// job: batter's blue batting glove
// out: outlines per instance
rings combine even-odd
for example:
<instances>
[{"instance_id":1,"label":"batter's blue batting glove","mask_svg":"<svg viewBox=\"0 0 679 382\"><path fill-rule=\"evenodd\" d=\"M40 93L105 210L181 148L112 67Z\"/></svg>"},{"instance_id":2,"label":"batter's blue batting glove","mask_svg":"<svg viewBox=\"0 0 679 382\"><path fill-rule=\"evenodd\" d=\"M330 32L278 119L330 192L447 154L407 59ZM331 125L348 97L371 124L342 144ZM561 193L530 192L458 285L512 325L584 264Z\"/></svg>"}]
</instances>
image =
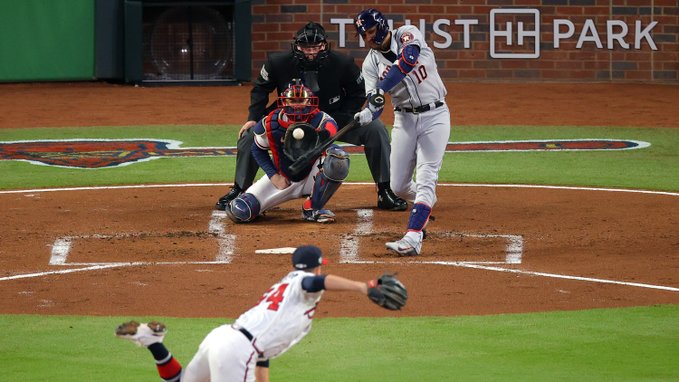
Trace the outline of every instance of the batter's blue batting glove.
<instances>
[{"instance_id":1,"label":"batter's blue batting glove","mask_svg":"<svg viewBox=\"0 0 679 382\"><path fill-rule=\"evenodd\" d=\"M381 110L382 110L385 104L385 100L384 91L380 87L370 92L368 99L368 108L375 114Z\"/></svg>"}]
</instances>

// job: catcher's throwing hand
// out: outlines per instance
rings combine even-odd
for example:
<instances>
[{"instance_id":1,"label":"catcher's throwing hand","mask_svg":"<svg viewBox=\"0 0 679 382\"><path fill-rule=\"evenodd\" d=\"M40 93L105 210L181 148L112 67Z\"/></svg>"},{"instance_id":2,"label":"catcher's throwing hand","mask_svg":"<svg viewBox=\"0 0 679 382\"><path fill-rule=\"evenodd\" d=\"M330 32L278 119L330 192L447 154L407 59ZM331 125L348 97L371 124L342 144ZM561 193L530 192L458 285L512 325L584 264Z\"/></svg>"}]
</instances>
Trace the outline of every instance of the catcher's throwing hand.
<instances>
[{"instance_id":1,"label":"catcher's throwing hand","mask_svg":"<svg viewBox=\"0 0 679 382\"><path fill-rule=\"evenodd\" d=\"M283 190L289 187L291 183L290 180L278 173L273 175L270 179L271 183L279 190Z\"/></svg>"},{"instance_id":2,"label":"catcher's throwing hand","mask_svg":"<svg viewBox=\"0 0 679 382\"><path fill-rule=\"evenodd\" d=\"M372 280L368 282L368 296L373 302L382 307L391 310L400 310L406 303L408 297L406 288L394 275L384 274L377 280Z\"/></svg>"}]
</instances>

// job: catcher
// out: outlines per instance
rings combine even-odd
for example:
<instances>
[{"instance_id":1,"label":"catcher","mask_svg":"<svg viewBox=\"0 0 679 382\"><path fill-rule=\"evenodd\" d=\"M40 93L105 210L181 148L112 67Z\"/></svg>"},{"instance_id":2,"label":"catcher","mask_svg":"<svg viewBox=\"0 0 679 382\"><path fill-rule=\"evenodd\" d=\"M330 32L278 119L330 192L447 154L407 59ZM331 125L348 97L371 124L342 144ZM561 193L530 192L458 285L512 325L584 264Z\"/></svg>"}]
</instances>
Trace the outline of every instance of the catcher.
<instances>
[{"instance_id":1,"label":"catcher","mask_svg":"<svg viewBox=\"0 0 679 382\"><path fill-rule=\"evenodd\" d=\"M299 246L292 255L293 270L267 290L255 306L243 314L232 325L223 325L211 331L205 338L188 366L184 369L162 343L167 329L164 324L154 321L141 324L135 321L125 322L117 328L115 334L120 338L127 339L141 346L147 347L156 361L157 370L162 380L187 382L206 381L232 381L269 382L269 360L282 354L303 338L310 331L316 308L325 290L358 292L366 295L378 305L391 310L400 310L407 302L407 291L403 284L392 275L385 275L368 283L355 281L338 276L321 274L322 265L327 264L318 246Z\"/></svg>"},{"instance_id":2,"label":"catcher","mask_svg":"<svg viewBox=\"0 0 679 382\"><path fill-rule=\"evenodd\" d=\"M289 169L290 165L303 154L309 151L319 143L337 132L338 127L333 118L318 109L318 98L306 87L295 81L277 98L278 107L257 123L254 128L255 138L251 148L252 155L266 174L258 181L226 206L225 212L233 222L242 223L253 221L260 214L286 201L307 196L302 208L302 218L307 221L322 223L330 223L335 221L335 213L323 208L348 175L349 169L349 157L338 145L331 145L320 157L312 158L302 170L293 174Z\"/></svg>"}]
</instances>

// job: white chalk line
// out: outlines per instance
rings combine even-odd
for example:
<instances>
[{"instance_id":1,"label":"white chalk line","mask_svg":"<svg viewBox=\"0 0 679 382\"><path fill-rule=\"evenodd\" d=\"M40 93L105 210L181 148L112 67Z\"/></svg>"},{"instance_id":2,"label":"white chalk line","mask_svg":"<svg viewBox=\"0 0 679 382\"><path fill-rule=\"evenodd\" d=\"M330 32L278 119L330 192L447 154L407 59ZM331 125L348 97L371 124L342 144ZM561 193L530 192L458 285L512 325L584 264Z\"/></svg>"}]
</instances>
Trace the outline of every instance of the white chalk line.
<instances>
[{"instance_id":1,"label":"white chalk line","mask_svg":"<svg viewBox=\"0 0 679 382\"><path fill-rule=\"evenodd\" d=\"M234 255L236 238L236 235L230 234L226 234L224 230L223 222L227 217L225 211L212 211L211 218L208 227L208 232L217 236L219 248L216 260L219 262L227 264L231 262Z\"/></svg>"},{"instance_id":2,"label":"white chalk line","mask_svg":"<svg viewBox=\"0 0 679 382\"><path fill-rule=\"evenodd\" d=\"M485 263L483 262L447 261L429 261L413 260L406 263L409 264L439 265L478 269L491 271L512 273L529 275L534 276L592 282L596 283L611 284L669 291L675 292L679 292L679 288L659 285L631 282L627 282L614 280L567 275L532 271L483 265L492 263L490 262ZM373 260L356 260L353 264L393 264L396 262ZM405 263L396 263L400 265Z\"/></svg>"},{"instance_id":3,"label":"white chalk line","mask_svg":"<svg viewBox=\"0 0 679 382\"><path fill-rule=\"evenodd\" d=\"M523 246L521 237L516 235L503 235L509 239L506 249L506 262L457 262L435 261L410 261L409 263L444 265L532 275L537 276L576 280L639 287L679 292L679 288L658 285L573 276L488 266L492 264L519 264ZM218 236L220 250L217 256L218 260L213 262L164 262L160 263L148 262L114 263L72 263L67 265L81 265L98 264L83 268L42 272L2 277L0 281L15 279L102 269L125 266L146 265L191 264L229 264L234 253L235 243L235 235L228 235L224 233L221 222L225 217L225 213L218 211L213 211L208 230ZM345 235L340 246L340 262L359 264L373 264L388 263L381 261L366 261L358 259L358 242L354 239L372 231L372 210L358 210L359 224L352 235ZM529 188L635 193L674 196L679 196L679 193L662 191L584 187L508 184L453 184L439 183L438 186L449 187ZM9 190L0 190L0 194L54 192L63 191L98 190L140 188L204 187L224 186L229 183L198 183L189 184L141 185L84 187L75 187L51 189ZM55 247L50 262L64 266L71 245L70 241L62 239L62 241L55 241ZM345 185L372 185L372 183L358 182ZM90 237L99 237L97 234Z\"/></svg>"},{"instance_id":4,"label":"white chalk line","mask_svg":"<svg viewBox=\"0 0 679 382\"><path fill-rule=\"evenodd\" d=\"M350 263L358 259L359 239L361 237L372 232L372 225L373 210L369 209L357 209L358 223L352 233L347 235L342 235L340 246L340 263Z\"/></svg>"},{"instance_id":5,"label":"white chalk line","mask_svg":"<svg viewBox=\"0 0 679 382\"><path fill-rule=\"evenodd\" d=\"M604 188L569 186L517 184L483 184L465 183L461 184L457 183L438 183L437 186L446 187L478 187L501 188L520 188L553 189L589 191L636 193L660 195L675 196L679 196L678 192L659 191L649 190L627 189ZM109 186L76 187L58 188L27 189L15 190L0 190L0 194L33 193L68 191L110 190L115 189L133 189L156 188L173 188L196 187L225 187L233 184L231 183L189 183L187 184L171 184L131 185ZM357 186L374 185L374 183L362 182L345 182L342 187Z\"/></svg>"}]
</instances>

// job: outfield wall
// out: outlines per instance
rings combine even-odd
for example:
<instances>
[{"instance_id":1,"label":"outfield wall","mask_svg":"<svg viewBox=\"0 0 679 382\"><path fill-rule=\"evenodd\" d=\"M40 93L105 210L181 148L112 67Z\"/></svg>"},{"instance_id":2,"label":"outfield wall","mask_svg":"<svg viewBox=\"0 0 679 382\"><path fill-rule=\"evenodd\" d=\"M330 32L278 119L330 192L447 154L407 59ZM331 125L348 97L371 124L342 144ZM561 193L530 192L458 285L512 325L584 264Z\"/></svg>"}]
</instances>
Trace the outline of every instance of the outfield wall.
<instances>
[{"instance_id":1,"label":"outfield wall","mask_svg":"<svg viewBox=\"0 0 679 382\"><path fill-rule=\"evenodd\" d=\"M395 28L409 22L424 30L426 39L436 52L440 72L445 81L570 82L630 82L679 83L679 0L396 0L380 7ZM141 36L149 33L141 22L141 8L159 6L232 7L233 11L233 43L228 49L232 54L224 65L232 69L226 76L234 81L250 81L257 76L268 52L289 49L293 33L308 21L320 21L325 25L335 49L351 54L360 64L366 52L355 33L351 17L373 3L342 0L297 0L290 2L275 0L221 0L199 1L177 0L33 0L11 1L0 1L0 82L86 80L118 80L126 82L140 82L148 53ZM173 27L165 38L181 48L188 39ZM182 65L189 60L171 48L166 53ZM206 53L196 45L193 55Z\"/></svg>"},{"instance_id":2,"label":"outfield wall","mask_svg":"<svg viewBox=\"0 0 679 382\"><path fill-rule=\"evenodd\" d=\"M601 81L623 82L645 81L679 83L679 2L675 0L474 0L464 1L450 0L428 1L393 0L390 4L377 6L397 27L408 21L426 31L426 41L435 48L441 75L448 81ZM257 74L267 51L289 48L290 37L299 27L309 20L321 20L338 48L348 51L361 62L366 50L361 49L351 19L363 7L374 6L369 3L297 0L293 5L280 4L278 0L265 0L253 5L253 76Z\"/></svg>"}]
</instances>

